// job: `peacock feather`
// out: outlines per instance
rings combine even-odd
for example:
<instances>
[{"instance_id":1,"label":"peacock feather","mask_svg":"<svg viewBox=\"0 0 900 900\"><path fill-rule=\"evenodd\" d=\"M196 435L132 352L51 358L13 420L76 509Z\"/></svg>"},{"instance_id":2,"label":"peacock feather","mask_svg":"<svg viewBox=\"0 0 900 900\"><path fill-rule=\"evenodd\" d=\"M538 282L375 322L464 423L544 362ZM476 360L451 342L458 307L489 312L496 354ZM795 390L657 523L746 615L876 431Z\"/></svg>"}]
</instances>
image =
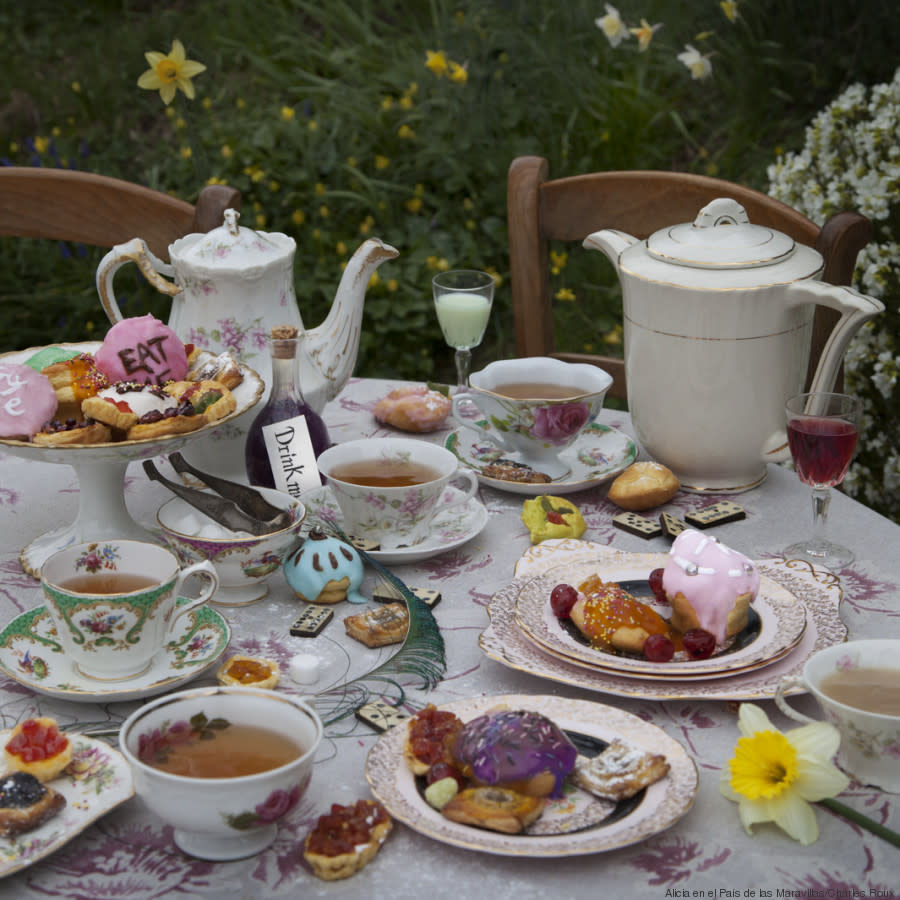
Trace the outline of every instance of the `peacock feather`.
<instances>
[{"instance_id":1,"label":"peacock feather","mask_svg":"<svg viewBox=\"0 0 900 900\"><path fill-rule=\"evenodd\" d=\"M438 625L430 608L408 588L404 582L365 551L357 548L360 558L391 584L403 599L408 609L409 621L407 636L394 655L373 670L334 689L316 695L316 705L325 725L330 725L350 716L361 706L370 701L375 693L395 707L405 702L406 692L398 680L401 676L410 675L421 679L421 690L431 690L441 681L446 671L445 645ZM330 522L326 526L338 539L350 544L351 540L336 523Z\"/></svg>"}]
</instances>

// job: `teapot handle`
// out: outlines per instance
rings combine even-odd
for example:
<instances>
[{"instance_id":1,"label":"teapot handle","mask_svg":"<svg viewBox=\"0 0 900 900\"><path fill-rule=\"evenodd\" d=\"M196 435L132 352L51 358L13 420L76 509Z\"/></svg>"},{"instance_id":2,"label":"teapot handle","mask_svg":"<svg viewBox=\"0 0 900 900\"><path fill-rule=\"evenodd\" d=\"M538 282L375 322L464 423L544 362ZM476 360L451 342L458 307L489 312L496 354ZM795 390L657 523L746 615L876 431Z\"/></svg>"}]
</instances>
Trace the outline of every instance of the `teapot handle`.
<instances>
[{"instance_id":1,"label":"teapot handle","mask_svg":"<svg viewBox=\"0 0 900 900\"><path fill-rule=\"evenodd\" d=\"M142 239L135 238L125 243L114 246L102 259L96 272L96 284L101 303L110 322L114 324L123 318L113 291L113 280L117 270L127 263L134 262L149 282L161 292L173 296L180 292L183 288L165 279L162 275L174 276L174 268L161 260L152 253Z\"/></svg>"}]
</instances>

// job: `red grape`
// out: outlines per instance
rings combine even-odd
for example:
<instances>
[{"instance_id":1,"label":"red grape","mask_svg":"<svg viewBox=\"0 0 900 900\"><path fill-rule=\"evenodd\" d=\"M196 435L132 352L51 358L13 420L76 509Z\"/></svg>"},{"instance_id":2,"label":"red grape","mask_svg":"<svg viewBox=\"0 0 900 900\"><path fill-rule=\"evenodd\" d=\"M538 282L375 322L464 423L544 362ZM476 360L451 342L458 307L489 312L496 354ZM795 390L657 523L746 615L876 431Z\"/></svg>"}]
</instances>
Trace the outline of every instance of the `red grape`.
<instances>
[{"instance_id":1,"label":"red grape","mask_svg":"<svg viewBox=\"0 0 900 900\"><path fill-rule=\"evenodd\" d=\"M643 647L644 656L651 662L667 662L673 658L674 654L674 646L671 640L665 634L651 634L646 640Z\"/></svg>"},{"instance_id":2,"label":"red grape","mask_svg":"<svg viewBox=\"0 0 900 900\"><path fill-rule=\"evenodd\" d=\"M687 652L691 659L705 659L710 657L715 649L715 637L710 633L703 629L694 629L687 632L683 635L683 643L685 651Z\"/></svg>"},{"instance_id":3,"label":"red grape","mask_svg":"<svg viewBox=\"0 0 900 900\"><path fill-rule=\"evenodd\" d=\"M577 600L578 594L577 590L569 584L562 583L554 587L550 595L550 601L551 607L555 615L559 618L569 618L572 608Z\"/></svg>"},{"instance_id":4,"label":"red grape","mask_svg":"<svg viewBox=\"0 0 900 900\"><path fill-rule=\"evenodd\" d=\"M457 769L447 762L441 761L431 765L426 775L426 784L430 785L438 781L448 777L454 778L457 782L459 789L462 790L465 784L465 778Z\"/></svg>"},{"instance_id":5,"label":"red grape","mask_svg":"<svg viewBox=\"0 0 900 900\"><path fill-rule=\"evenodd\" d=\"M657 568L651 571L648 579L650 588L657 599L662 602L668 602L666 594L664 590L662 581L664 572L663 568Z\"/></svg>"}]
</instances>

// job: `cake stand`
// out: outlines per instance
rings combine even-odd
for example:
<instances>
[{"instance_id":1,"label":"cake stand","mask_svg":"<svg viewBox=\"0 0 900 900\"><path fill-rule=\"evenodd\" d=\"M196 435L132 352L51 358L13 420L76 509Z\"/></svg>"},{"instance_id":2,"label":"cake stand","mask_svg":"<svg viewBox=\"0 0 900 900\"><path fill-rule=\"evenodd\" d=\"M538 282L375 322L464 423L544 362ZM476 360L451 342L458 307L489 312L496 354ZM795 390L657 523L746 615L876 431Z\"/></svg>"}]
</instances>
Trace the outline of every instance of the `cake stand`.
<instances>
[{"instance_id":1,"label":"cake stand","mask_svg":"<svg viewBox=\"0 0 900 900\"><path fill-rule=\"evenodd\" d=\"M37 578L44 560L56 551L74 543L115 539L132 539L159 542L157 538L134 520L126 508L124 490L126 471L130 463L173 452L249 412L259 402L264 390L264 383L257 373L241 364L244 381L232 391L238 404L231 414L194 432L151 439L93 445L57 447L40 446L22 441L0 439L0 451L35 461L69 465L75 469L79 484L79 506L75 521L44 533L27 545L19 555L23 570ZM4 362L23 363L42 348L33 348L0 355ZM52 345L93 354L99 347L99 342Z\"/></svg>"}]
</instances>

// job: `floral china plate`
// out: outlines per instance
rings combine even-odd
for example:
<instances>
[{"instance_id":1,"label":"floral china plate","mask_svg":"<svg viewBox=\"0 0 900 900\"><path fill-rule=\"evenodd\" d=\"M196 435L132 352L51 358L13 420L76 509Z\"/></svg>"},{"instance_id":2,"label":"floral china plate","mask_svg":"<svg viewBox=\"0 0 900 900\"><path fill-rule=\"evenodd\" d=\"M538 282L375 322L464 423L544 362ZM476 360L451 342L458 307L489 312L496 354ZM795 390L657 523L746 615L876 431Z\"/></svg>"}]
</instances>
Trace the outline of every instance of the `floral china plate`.
<instances>
[{"instance_id":1,"label":"floral china plate","mask_svg":"<svg viewBox=\"0 0 900 900\"><path fill-rule=\"evenodd\" d=\"M533 496L549 492L560 495L590 488L613 479L636 460L638 452L635 442L624 433L610 426L595 422L588 426L573 445L561 453L559 459L568 465L568 473L548 483L519 483L490 477L483 474L484 467L504 457L516 461L516 454L479 440L478 435L463 427L453 432L445 440L445 447L456 455L463 465L473 470L482 484L512 493ZM491 431L491 424L484 419L476 423L487 431Z\"/></svg>"},{"instance_id":2,"label":"floral china plate","mask_svg":"<svg viewBox=\"0 0 900 900\"><path fill-rule=\"evenodd\" d=\"M131 768L123 756L103 741L76 734L68 734L73 746L73 760L60 776L50 782L50 786L65 797L67 804L58 814L35 829L13 837L0 837L0 877L6 876L33 864L65 844L102 816L134 795L134 789ZM4 745L12 732L3 730L0 734L0 746Z\"/></svg>"},{"instance_id":3,"label":"floral china plate","mask_svg":"<svg viewBox=\"0 0 900 900\"><path fill-rule=\"evenodd\" d=\"M429 535L421 542L411 547L383 550L367 551L374 559L385 565L391 565L415 563L455 549L478 535L488 522L488 512L482 503L474 497L467 502L441 512L434 517ZM307 508L307 524L319 524L325 528L332 524L342 525L341 511L330 488L326 486L303 494L300 499ZM451 486L446 489L452 495L460 492Z\"/></svg>"},{"instance_id":4,"label":"floral china plate","mask_svg":"<svg viewBox=\"0 0 900 900\"><path fill-rule=\"evenodd\" d=\"M177 687L197 677L215 664L228 645L231 635L230 627L219 613L208 606L202 606L184 615L175 626L176 636L154 657L149 670L136 677L114 681L101 681L83 676L62 649L53 621L44 605L18 615L0 633L0 672L39 693L72 701L89 702L112 702L146 698Z\"/></svg>"},{"instance_id":5,"label":"floral china plate","mask_svg":"<svg viewBox=\"0 0 900 900\"><path fill-rule=\"evenodd\" d=\"M621 583L628 590L630 580L639 585L653 568L665 565L667 554L633 554L612 565L588 559L554 568L524 584L516 602L516 623L527 636L549 652L561 655L579 664L611 670L622 675L639 678L711 678L726 677L736 672L771 664L789 652L801 641L806 625L806 608L784 588L763 574L758 594L752 606L748 626L720 651L706 659L689 659L682 652L667 662L652 662L641 656L621 655L594 647L570 623L557 618L550 607L549 596L556 583L565 582L577 585L596 572L604 581ZM670 610L657 604L649 604L666 619Z\"/></svg>"},{"instance_id":6,"label":"floral china plate","mask_svg":"<svg viewBox=\"0 0 900 900\"><path fill-rule=\"evenodd\" d=\"M512 835L469 826L448 820L424 800L422 779L414 777L403 754L407 728L393 727L378 740L367 757L366 774L373 792L392 816L421 834L444 843L496 855L526 857L562 857L596 853L627 846L666 830L691 808L699 781L696 766L681 744L654 725L620 709L593 702L551 696L509 695L469 698L442 705L440 709L455 712L464 723L496 708L532 710L546 715L562 728L585 756L597 755L616 737L644 751L663 754L670 766L669 774L630 799L617 804L590 803L594 799L577 787L567 784L562 799L551 800L543 815L523 833Z\"/></svg>"}]
</instances>

